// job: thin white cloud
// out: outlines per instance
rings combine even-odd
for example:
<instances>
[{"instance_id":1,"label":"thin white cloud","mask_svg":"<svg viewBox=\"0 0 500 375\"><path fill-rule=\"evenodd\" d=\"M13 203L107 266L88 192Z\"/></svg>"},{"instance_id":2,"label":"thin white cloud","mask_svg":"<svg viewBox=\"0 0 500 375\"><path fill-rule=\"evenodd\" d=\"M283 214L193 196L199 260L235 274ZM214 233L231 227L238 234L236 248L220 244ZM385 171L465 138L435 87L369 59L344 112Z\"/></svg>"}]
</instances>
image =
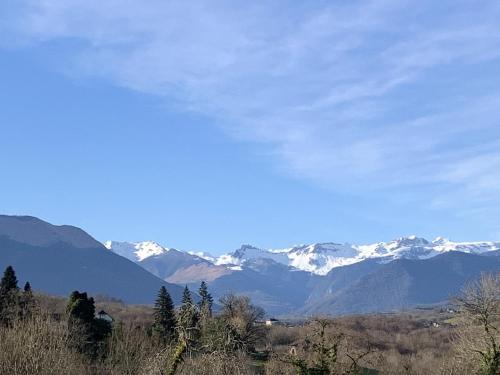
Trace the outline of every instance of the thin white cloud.
<instances>
[{"instance_id":1,"label":"thin white cloud","mask_svg":"<svg viewBox=\"0 0 500 375\"><path fill-rule=\"evenodd\" d=\"M393 1L304 3L283 1L270 3L228 2L195 2L148 0L139 2L112 0L19 0L14 7L11 3L8 22L4 18L2 30L8 30L16 39L32 43L49 43L55 40L75 41L71 56L73 74L101 76L121 86L174 100L181 109L196 111L215 118L226 130L239 139L268 144L271 155L285 172L331 188L348 191L371 189L409 189L419 186L440 186L434 198L434 206L460 205L464 198L477 200L478 195L498 200L500 173L500 151L492 147L480 147L485 143L491 144L500 140L500 104L499 83L484 76L499 63L500 47L499 5L487 1L476 7L474 2L447 3ZM485 80L484 87L473 82Z\"/></svg>"}]
</instances>

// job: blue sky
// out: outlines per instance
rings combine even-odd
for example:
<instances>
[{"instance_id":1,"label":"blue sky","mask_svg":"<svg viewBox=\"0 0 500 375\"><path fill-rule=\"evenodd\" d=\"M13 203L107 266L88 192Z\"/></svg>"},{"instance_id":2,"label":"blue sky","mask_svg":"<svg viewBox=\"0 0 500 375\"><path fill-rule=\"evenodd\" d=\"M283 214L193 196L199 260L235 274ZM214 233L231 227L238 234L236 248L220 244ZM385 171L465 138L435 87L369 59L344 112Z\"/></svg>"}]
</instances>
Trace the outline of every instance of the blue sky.
<instances>
[{"instance_id":1,"label":"blue sky","mask_svg":"<svg viewBox=\"0 0 500 375\"><path fill-rule=\"evenodd\" d=\"M441 235L457 240L500 240L500 25L500 3L493 1L338 1L214 2L90 0L4 0L0 5L0 211L10 214L31 214L59 224L68 223L83 227L100 240L155 240L167 246L218 253L249 243L269 248L324 241L367 243L413 234L430 238Z\"/></svg>"}]
</instances>

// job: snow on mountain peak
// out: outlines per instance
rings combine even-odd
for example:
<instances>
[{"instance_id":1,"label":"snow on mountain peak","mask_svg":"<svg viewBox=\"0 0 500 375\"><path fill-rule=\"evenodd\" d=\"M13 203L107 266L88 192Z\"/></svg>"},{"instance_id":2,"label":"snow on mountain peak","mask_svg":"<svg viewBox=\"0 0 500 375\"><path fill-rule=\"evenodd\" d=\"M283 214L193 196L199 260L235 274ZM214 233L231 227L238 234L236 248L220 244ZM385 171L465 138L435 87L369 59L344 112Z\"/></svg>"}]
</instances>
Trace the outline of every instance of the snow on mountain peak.
<instances>
[{"instance_id":1,"label":"snow on mountain peak","mask_svg":"<svg viewBox=\"0 0 500 375\"><path fill-rule=\"evenodd\" d=\"M359 252L352 246L348 244L324 243L316 243L309 245L305 245L292 248L287 253L289 260L289 265L299 269L323 275L329 272L332 268L355 263Z\"/></svg>"},{"instance_id":2,"label":"snow on mountain peak","mask_svg":"<svg viewBox=\"0 0 500 375\"><path fill-rule=\"evenodd\" d=\"M429 244L429 241L428 241L424 238L417 237L416 235L412 235L405 237L401 237L388 243L388 246L396 247L409 246L425 246Z\"/></svg>"},{"instance_id":3,"label":"snow on mountain peak","mask_svg":"<svg viewBox=\"0 0 500 375\"><path fill-rule=\"evenodd\" d=\"M320 275L325 275L334 268L352 264L368 259L376 258L383 262L388 262L398 259L427 259L449 251L458 251L477 254L500 249L500 243L492 242L454 242L442 237L438 237L431 242L415 235L411 235L390 241L364 245L341 244L332 242L324 243L315 243L307 245L298 245L290 248L266 250L250 245L243 245L238 249L232 252L215 257L209 254L201 252L183 252L194 257L202 258L216 265L224 265L233 270L238 270L255 260L266 259L292 267L296 269L310 272ZM157 256L175 250L166 248L153 241L139 242L135 243L108 241L103 244L109 249L120 255L137 262L153 256Z\"/></svg>"},{"instance_id":4,"label":"snow on mountain peak","mask_svg":"<svg viewBox=\"0 0 500 375\"><path fill-rule=\"evenodd\" d=\"M171 250L164 247L153 241L148 241L132 243L128 242L107 241L103 244L106 248L116 253L133 261L141 261L149 257L154 256L161 255Z\"/></svg>"},{"instance_id":5,"label":"snow on mountain peak","mask_svg":"<svg viewBox=\"0 0 500 375\"><path fill-rule=\"evenodd\" d=\"M204 259L210 262L215 263L216 259L213 255L207 252L199 251L187 251L188 254L194 256Z\"/></svg>"},{"instance_id":6,"label":"snow on mountain peak","mask_svg":"<svg viewBox=\"0 0 500 375\"><path fill-rule=\"evenodd\" d=\"M358 253L355 248L348 244L324 243L314 243L316 244L294 246L294 247L285 249L263 250L250 245L244 245L239 249L231 253L222 255L216 259L216 265L234 265L241 266L250 260L262 258L267 258L279 263L293 267L302 270L322 274L328 273L332 268L344 265L355 263L357 258Z\"/></svg>"},{"instance_id":7,"label":"snow on mountain peak","mask_svg":"<svg viewBox=\"0 0 500 375\"><path fill-rule=\"evenodd\" d=\"M473 253L482 253L493 250L500 249L500 243L489 242L463 243L456 243L444 238L440 237L431 242L415 235L405 236L391 241L365 245L358 245L331 243L317 243L306 245L299 245L291 248L264 250L246 244L232 253L225 254L217 258L216 264L234 265L239 266L243 265L250 259L267 258L292 267L324 276L334 268L351 264L373 258L379 259L384 262L388 262L398 259L427 259L448 251L457 251Z\"/></svg>"},{"instance_id":8,"label":"snow on mountain peak","mask_svg":"<svg viewBox=\"0 0 500 375\"><path fill-rule=\"evenodd\" d=\"M276 253L272 251L265 250L249 245L242 245L240 248L231 253L226 254L219 256L215 262L216 265L234 265L239 266L243 264L250 259L269 258L279 263L288 264L288 258L286 254L280 253Z\"/></svg>"},{"instance_id":9,"label":"snow on mountain peak","mask_svg":"<svg viewBox=\"0 0 500 375\"><path fill-rule=\"evenodd\" d=\"M440 245L452 242L447 238L443 237L438 236L440 237L436 237L432 242L433 244Z\"/></svg>"}]
</instances>

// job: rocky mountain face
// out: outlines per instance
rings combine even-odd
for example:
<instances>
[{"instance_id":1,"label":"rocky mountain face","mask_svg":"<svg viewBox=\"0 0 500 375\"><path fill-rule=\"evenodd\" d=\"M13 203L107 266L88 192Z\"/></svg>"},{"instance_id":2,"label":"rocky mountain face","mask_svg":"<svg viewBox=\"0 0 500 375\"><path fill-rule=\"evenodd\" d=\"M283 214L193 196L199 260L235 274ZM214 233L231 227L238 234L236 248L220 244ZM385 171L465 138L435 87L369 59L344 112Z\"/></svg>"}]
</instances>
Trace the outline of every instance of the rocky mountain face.
<instances>
[{"instance_id":1,"label":"rocky mountain face","mask_svg":"<svg viewBox=\"0 0 500 375\"><path fill-rule=\"evenodd\" d=\"M35 290L57 295L66 296L75 290L85 291L93 295L102 294L117 298L129 303L153 303L160 286L165 285L176 302L180 301L182 288L176 285L168 283L147 271L135 263L108 250L101 244L81 229L71 226L56 226L31 216L12 216L0 215L0 267L2 271L9 265L13 266L21 283L29 280Z\"/></svg>"}]
</instances>

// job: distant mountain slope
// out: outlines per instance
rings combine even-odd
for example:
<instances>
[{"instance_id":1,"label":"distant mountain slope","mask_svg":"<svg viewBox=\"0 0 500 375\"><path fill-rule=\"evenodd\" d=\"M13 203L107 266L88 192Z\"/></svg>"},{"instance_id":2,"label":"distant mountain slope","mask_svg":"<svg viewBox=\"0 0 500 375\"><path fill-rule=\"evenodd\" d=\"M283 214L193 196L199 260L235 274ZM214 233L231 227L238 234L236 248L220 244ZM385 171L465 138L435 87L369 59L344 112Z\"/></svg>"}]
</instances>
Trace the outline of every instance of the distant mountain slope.
<instances>
[{"instance_id":1,"label":"distant mountain slope","mask_svg":"<svg viewBox=\"0 0 500 375\"><path fill-rule=\"evenodd\" d=\"M483 254L483 255L490 256L500 256L500 250L494 250L496 251L491 251Z\"/></svg>"},{"instance_id":2,"label":"distant mountain slope","mask_svg":"<svg viewBox=\"0 0 500 375\"><path fill-rule=\"evenodd\" d=\"M363 262L359 264L332 270L321 283L328 288L323 289L323 296L318 290L301 312L308 314L324 313L335 314L364 313L397 310L423 305L441 303L456 295L467 282L480 276L481 272L500 272L500 258L456 252L448 252L426 260L417 260L399 259L386 264L367 263Z\"/></svg>"},{"instance_id":3,"label":"distant mountain slope","mask_svg":"<svg viewBox=\"0 0 500 375\"><path fill-rule=\"evenodd\" d=\"M65 225L58 226L50 224L32 216L16 216L0 215L0 237L5 236L14 241L34 246L47 247L63 243L67 244L75 248L102 248L102 244L93 238L81 229L73 226Z\"/></svg>"},{"instance_id":4,"label":"distant mountain slope","mask_svg":"<svg viewBox=\"0 0 500 375\"><path fill-rule=\"evenodd\" d=\"M130 260L135 262L153 274L162 279L165 280L177 272L177 278L182 277L183 270L193 266L197 269L197 276L204 280L208 280L208 277L204 277L205 273L214 272L218 267L211 262L198 256L174 249L163 247L155 242L149 241L133 243L125 242L108 241L104 243L105 247L113 252L123 256Z\"/></svg>"},{"instance_id":5,"label":"distant mountain slope","mask_svg":"<svg viewBox=\"0 0 500 375\"><path fill-rule=\"evenodd\" d=\"M270 314L292 314L299 308L303 306L312 288L314 275L310 273L293 269L269 259L257 259L248 262L238 270L232 270L213 280L208 281L209 288L216 299L228 293L234 293L249 296L254 303L262 307ZM199 283L190 283L189 286L193 288L198 288Z\"/></svg>"},{"instance_id":6,"label":"distant mountain slope","mask_svg":"<svg viewBox=\"0 0 500 375\"><path fill-rule=\"evenodd\" d=\"M329 243L306 245L280 250L263 250L250 245L244 245L232 252L216 257L204 254L204 258L185 252L163 247L152 241L133 243L107 242L106 247L133 260L147 270L168 282L197 289L201 281L208 282L212 294L217 298L227 293L245 294L272 314L357 313L398 309L422 304L443 302L451 293L459 290L467 277L478 276L481 271L498 269L496 256L500 244L492 242L479 242L457 243L441 238L430 241L412 235L389 242L369 245L356 245ZM434 281L444 278L438 285L417 295L415 291L425 284L426 275ZM460 261L462 255L471 255L471 265L451 261L456 256ZM463 275L449 271L449 266L453 271L459 267L467 272ZM439 273L439 267L443 268L443 273ZM496 258L489 263L488 258Z\"/></svg>"},{"instance_id":7,"label":"distant mountain slope","mask_svg":"<svg viewBox=\"0 0 500 375\"><path fill-rule=\"evenodd\" d=\"M375 271L384 266L384 264L377 259L367 259L367 260L349 265L332 269L326 276L317 276L315 280L314 286L311 291L306 304L313 304L319 301L323 301L342 290L349 287L359 281L363 277Z\"/></svg>"},{"instance_id":8,"label":"distant mountain slope","mask_svg":"<svg viewBox=\"0 0 500 375\"><path fill-rule=\"evenodd\" d=\"M180 301L182 290L179 286L167 283L151 274L136 264L107 250L104 246L82 230L71 226L56 226L33 217L25 216L9 216L1 215L0 220L0 270L11 264L16 271L21 282L29 280L36 290L64 296L75 290L83 290L93 294L104 294L121 299L130 303L152 303L161 285L165 285L176 302Z\"/></svg>"},{"instance_id":9,"label":"distant mountain slope","mask_svg":"<svg viewBox=\"0 0 500 375\"><path fill-rule=\"evenodd\" d=\"M128 243L108 241L105 244L108 249L128 257L155 275L164 279L169 282L189 286L191 290L196 291L201 281L206 281L212 293L216 300L229 292L246 295L252 298L253 302L262 307L272 314L290 312L303 305L309 294L312 285L310 281L312 274L297 270L268 258L262 258L250 259L241 266L231 264L223 265L217 265L207 260L194 255L173 249L165 248L151 241L134 243Z\"/></svg>"},{"instance_id":10,"label":"distant mountain slope","mask_svg":"<svg viewBox=\"0 0 500 375\"><path fill-rule=\"evenodd\" d=\"M182 268L180 268L164 280L173 283L182 285L186 284L199 283L202 281L211 282L225 275L231 274L235 272L239 272L239 270L235 270L225 266L219 266L208 263L198 263Z\"/></svg>"}]
</instances>

